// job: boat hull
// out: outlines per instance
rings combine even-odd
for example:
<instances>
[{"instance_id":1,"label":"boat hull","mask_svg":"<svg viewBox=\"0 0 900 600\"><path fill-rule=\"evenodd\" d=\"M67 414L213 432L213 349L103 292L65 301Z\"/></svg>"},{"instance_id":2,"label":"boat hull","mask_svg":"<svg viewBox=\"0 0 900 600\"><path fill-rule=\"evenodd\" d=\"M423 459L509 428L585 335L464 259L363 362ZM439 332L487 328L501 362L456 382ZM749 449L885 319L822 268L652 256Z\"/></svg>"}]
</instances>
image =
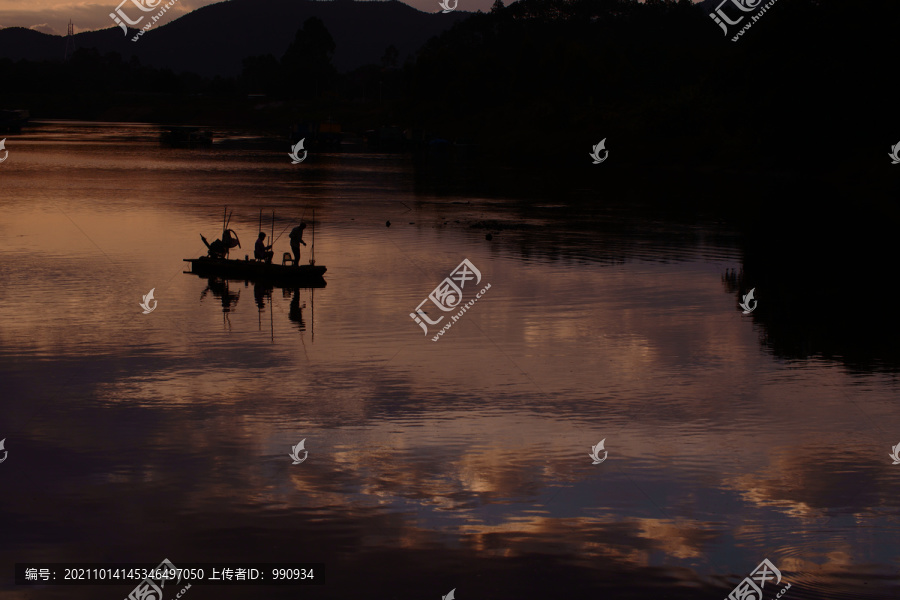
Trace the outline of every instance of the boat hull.
<instances>
[{"instance_id":1,"label":"boat hull","mask_svg":"<svg viewBox=\"0 0 900 600\"><path fill-rule=\"evenodd\" d=\"M182 259L191 264L191 273L203 276L216 276L228 279L265 282L282 287L324 287L326 283L323 276L327 270L325 266L315 265L301 265L297 266L289 265L269 264L245 260L215 259L207 257L202 257L195 259Z\"/></svg>"}]
</instances>

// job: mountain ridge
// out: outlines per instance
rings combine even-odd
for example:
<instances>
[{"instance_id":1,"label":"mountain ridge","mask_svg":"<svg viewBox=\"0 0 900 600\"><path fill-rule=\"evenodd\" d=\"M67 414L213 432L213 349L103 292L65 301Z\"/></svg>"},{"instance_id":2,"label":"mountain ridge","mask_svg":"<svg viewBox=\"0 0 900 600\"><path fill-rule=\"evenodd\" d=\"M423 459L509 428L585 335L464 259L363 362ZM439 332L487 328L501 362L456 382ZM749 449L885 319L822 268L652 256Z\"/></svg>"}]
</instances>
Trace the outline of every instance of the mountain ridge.
<instances>
[{"instance_id":1,"label":"mountain ridge","mask_svg":"<svg viewBox=\"0 0 900 600\"><path fill-rule=\"evenodd\" d=\"M74 36L76 48L96 48L99 53L119 52L126 61L135 56L144 64L159 68L169 68L176 72L189 71L205 76L235 76L240 74L243 58L268 54L281 57L306 19L315 16L324 22L336 43L333 61L338 71L346 72L367 64L378 64L386 48L391 45L397 48L401 62L414 53L430 38L448 29L471 13L425 13L396 0L359 2L344 0L326 1L304 0L231 0L226 2L204 6L163 25L153 27L135 42L131 41L138 31L130 28L127 37L115 24L107 29L79 33ZM11 27L0 30L0 57L16 60L60 60L63 56L66 37L46 34L25 28Z\"/></svg>"}]
</instances>

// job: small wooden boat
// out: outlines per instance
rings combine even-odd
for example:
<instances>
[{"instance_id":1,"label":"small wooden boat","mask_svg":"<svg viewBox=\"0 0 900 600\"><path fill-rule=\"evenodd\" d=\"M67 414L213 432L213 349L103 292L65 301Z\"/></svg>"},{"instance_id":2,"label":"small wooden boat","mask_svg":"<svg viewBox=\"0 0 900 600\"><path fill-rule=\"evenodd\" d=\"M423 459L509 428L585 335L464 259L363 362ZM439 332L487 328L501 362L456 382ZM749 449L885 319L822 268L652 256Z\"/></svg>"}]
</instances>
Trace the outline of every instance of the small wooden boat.
<instances>
[{"instance_id":1,"label":"small wooden boat","mask_svg":"<svg viewBox=\"0 0 900 600\"><path fill-rule=\"evenodd\" d=\"M227 249L240 245L235 236L235 244L224 244L218 239L210 245L201 233L201 238L210 250L208 255L193 259L182 259L191 264L191 273L204 277L216 277L235 280L253 281L284 288L317 288L325 287L326 283L323 276L327 269L323 266L315 264L315 229L313 226L312 235L311 257L308 265L284 264L290 260L290 253L284 252L282 264L264 262L255 260L251 261L246 255L244 260L227 259ZM223 234L222 239L226 239L232 230L228 229L231 217L225 207L223 215ZM274 228L275 216L273 211L272 220L272 235L274 238ZM262 208L260 214L260 231L262 228ZM313 223L315 223L315 209L313 209Z\"/></svg>"},{"instance_id":2,"label":"small wooden boat","mask_svg":"<svg viewBox=\"0 0 900 600\"><path fill-rule=\"evenodd\" d=\"M201 257L194 259L183 259L183 261L191 263L191 273L203 276L218 276L226 279L268 282L278 287L324 287L326 283L323 276L327 270L325 266L315 265L290 265L268 264L263 262L247 260L219 259L207 257Z\"/></svg>"}]
</instances>

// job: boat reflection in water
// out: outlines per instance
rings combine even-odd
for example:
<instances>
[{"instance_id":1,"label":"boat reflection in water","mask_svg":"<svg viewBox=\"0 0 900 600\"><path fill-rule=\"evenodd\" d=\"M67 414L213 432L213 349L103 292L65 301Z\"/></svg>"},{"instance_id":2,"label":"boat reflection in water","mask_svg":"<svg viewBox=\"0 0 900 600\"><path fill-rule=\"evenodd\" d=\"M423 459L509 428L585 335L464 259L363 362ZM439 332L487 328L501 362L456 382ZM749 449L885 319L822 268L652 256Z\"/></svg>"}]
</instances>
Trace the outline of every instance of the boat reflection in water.
<instances>
[{"instance_id":1,"label":"boat reflection in water","mask_svg":"<svg viewBox=\"0 0 900 600\"><path fill-rule=\"evenodd\" d=\"M200 295L201 302L206 296L208 292L212 292L213 296L221 300L223 309L223 313L231 312L232 308L236 305L240 297L240 290L233 292L230 290L228 280L217 277L207 277L207 286Z\"/></svg>"},{"instance_id":2,"label":"boat reflection in water","mask_svg":"<svg viewBox=\"0 0 900 600\"><path fill-rule=\"evenodd\" d=\"M307 305L301 298L302 290L310 289L310 302L314 301L314 288L319 287L324 287L324 281L319 285L301 287L297 285L281 286L269 281L253 281L253 291L254 301L261 316L269 304L270 319L272 312L273 295L275 288L281 288L283 299L289 299L288 319L297 327L298 331L303 332L307 330L303 312ZM231 328L229 313L234 312L240 296L240 289L234 290L231 286L234 281L243 281L244 287L249 287L252 282L245 280L228 279L217 276L203 275L186 271L184 273L197 275L206 280L206 286L200 296L201 303L210 292L216 299L220 300L224 319L229 329Z\"/></svg>"},{"instance_id":3,"label":"boat reflection in water","mask_svg":"<svg viewBox=\"0 0 900 600\"><path fill-rule=\"evenodd\" d=\"M282 287L282 298L290 298L288 316L289 320L297 325L299 331L306 331L306 326L303 316L303 309L307 307L305 302L301 303L300 296L302 288L295 286L293 287ZM260 315L265 311L267 299L271 306L273 299L272 297L275 286L269 283L261 282L254 282L254 298L258 308ZM310 293L313 294L313 289L310 289ZM272 312L270 309L270 318Z\"/></svg>"},{"instance_id":4,"label":"boat reflection in water","mask_svg":"<svg viewBox=\"0 0 900 600\"><path fill-rule=\"evenodd\" d=\"M306 303L300 304L300 288L294 288L290 290L286 288L282 290L285 298L292 295L289 307L289 320L296 324L300 332L307 330L303 317L302 309L306 308ZM311 294L315 293L311 290Z\"/></svg>"},{"instance_id":5,"label":"boat reflection in water","mask_svg":"<svg viewBox=\"0 0 900 600\"><path fill-rule=\"evenodd\" d=\"M257 281L253 283L254 298L259 311L262 312L265 308L265 301L267 297L271 301L272 292L274 288L272 284Z\"/></svg>"}]
</instances>

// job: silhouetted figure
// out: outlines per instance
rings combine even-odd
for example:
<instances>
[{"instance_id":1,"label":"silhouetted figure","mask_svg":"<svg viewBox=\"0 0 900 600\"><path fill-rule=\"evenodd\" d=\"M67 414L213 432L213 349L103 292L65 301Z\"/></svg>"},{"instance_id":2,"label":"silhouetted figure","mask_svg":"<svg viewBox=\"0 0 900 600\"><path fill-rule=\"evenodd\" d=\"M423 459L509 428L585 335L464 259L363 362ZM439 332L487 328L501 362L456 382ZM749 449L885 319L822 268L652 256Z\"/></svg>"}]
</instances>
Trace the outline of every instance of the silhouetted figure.
<instances>
[{"instance_id":1,"label":"silhouetted figure","mask_svg":"<svg viewBox=\"0 0 900 600\"><path fill-rule=\"evenodd\" d=\"M201 234L201 239L207 247L209 257L221 259L227 256L231 248L240 247L240 243L237 235L232 229L226 229L223 233L223 239L218 239L211 243Z\"/></svg>"},{"instance_id":2,"label":"silhouetted figure","mask_svg":"<svg viewBox=\"0 0 900 600\"><path fill-rule=\"evenodd\" d=\"M389 221L390 220L386 221L386 227L390 227L391 226L391 222Z\"/></svg>"},{"instance_id":3,"label":"silhouetted figure","mask_svg":"<svg viewBox=\"0 0 900 600\"><path fill-rule=\"evenodd\" d=\"M255 259L263 261L269 265L275 252L271 250L272 245L265 245L264 240L267 234L260 232L255 245L254 255Z\"/></svg>"},{"instance_id":4,"label":"silhouetted figure","mask_svg":"<svg viewBox=\"0 0 900 600\"><path fill-rule=\"evenodd\" d=\"M215 297L220 299L223 307L223 313L230 312L231 308L236 305L239 299L240 292L232 293L229 288L227 280L215 278L209 278L207 281L207 286L201 294L201 300L206 297L207 292L212 292Z\"/></svg>"},{"instance_id":5,"label":"silhouetted figure","mask_svg":"<svg viewBox=\"0 0 900 600\"><path fill-rule=\"evenodd\" d=\"M272 290L274 289L271 285L267 285L262 283L254 283L254 298L259 309L262 310L265 308L265 300L267 297L271 297Z\"/></svg>"},{"instance_id":6,"label":"silhouetted figure","mask_svg":"<svg viewBox=\"0 0 900 600\"><path fill-rule=\"evenodd\" d=\"M301 307L300 302L300 288L293 288L293 296L289 308L289 319L297 324L300 331L305 331L306 327L303 318L302 311L305 306L305 302Z\"/></svg>"},{"instance_id":7,"label":"silhouetted figure","mask_svg":"<svg viewBox=\"0 0 900 600\"><path fill-rule=\"evenodd\" d=\"M299 226L295 227L289 234L290 244L294 257L294 264L295 266L299 265L300 253L300 244L306 247L306 243L302 239L303 230L306 228L306 224L302 221Z\"/></svg>"}]
</instances>

